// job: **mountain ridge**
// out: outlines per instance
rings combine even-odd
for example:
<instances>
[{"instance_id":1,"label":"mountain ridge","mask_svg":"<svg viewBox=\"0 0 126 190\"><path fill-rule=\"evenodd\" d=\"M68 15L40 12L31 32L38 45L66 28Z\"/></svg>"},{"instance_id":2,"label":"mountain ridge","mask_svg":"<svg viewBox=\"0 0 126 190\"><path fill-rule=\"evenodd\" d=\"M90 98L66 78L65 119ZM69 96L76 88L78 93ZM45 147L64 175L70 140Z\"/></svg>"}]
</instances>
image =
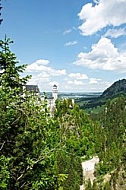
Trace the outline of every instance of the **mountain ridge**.
<instances>
[{"instance_id":1,"label":"mountain ridge","mask_svg":"<svg viewBox=\"0 0 126 190\"><path fill-rule=\"evenodd\" d=\"M106 103L110 98L110 100L118 97L119 96L124 95L122 96L126 96L126 79L122 79L117 81L116 81L101 94L100 96L92 98L88 98L81 100L81 98L78 102L82 105L80 106L84 111L85 109L96 108L97 106L101 106L100 107L106 104Z\"/></svg>"},{"instance_id":2,"label":"mountain ridge","mask_svg":"<svg viewBox=\"0 0 126 190\"><path fill-rule=\"evenodd\" d=\"M123 80L119 80L115 82L109 87L104 91L100 97L101 98L106 98L104 99L108 98L106 99L112 98L121 94L126 94L126 79L121 79Z\"/></svg>"}]
</instances>

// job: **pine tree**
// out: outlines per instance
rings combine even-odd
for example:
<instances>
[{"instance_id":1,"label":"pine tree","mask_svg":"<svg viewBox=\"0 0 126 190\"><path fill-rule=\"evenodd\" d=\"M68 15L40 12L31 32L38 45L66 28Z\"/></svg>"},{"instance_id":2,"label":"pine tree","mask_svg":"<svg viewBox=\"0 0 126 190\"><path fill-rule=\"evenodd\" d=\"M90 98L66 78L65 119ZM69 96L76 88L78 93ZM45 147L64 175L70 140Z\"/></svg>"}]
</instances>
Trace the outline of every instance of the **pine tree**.
<instances>
[{"instance_id":1,"label":"pine tree","mask_svg":"<svg viewBox=\"0 0 126 190\"><path fill-rule=\"evenodd\" d=\"M26 84L26 83L30 77L31 76L27 76L23 78L21 78L19 73L21 73L25 70L26 66L27 65L16 65L18 64L18 60L17 62L15 54L11 52L10 48L10 44L14 43L13 42L11 39L6 37L6 34L5 37L4 41L2 40L0 40L0 71L1 69L0 76L0 85L6 87L4 86L11 88L11 89L16 87L17 88L22 88L22 86Z\"/></svg>"},{"instance_id":2,"label":"pine tree","mask_svg":"<svg viewBox=\"0 0 126 190\"><path fill-rule=\"evenodd\" d=\"M0 40L0 45L1 49L0 54L0 66L1 70L0 83L0 144L0 189L16 190L23 189L34 189L36 190L41 189L45 190L47 189L54 190L57 183L57 174L54 167L55 166L54 151L57 144L57 136L55 132L56 130L53 120L49 118L48 114L45 110L46 105L40 105L34 103L37 102L37 97L33 97L30 95L26 98L22 100L21 92L26 82L29 77L21 78L19 73L24 71L26 65L17 66L16 56L9 50L9 45L13 42L5 36L5 41Z\"/></svg>"}]
</instances>

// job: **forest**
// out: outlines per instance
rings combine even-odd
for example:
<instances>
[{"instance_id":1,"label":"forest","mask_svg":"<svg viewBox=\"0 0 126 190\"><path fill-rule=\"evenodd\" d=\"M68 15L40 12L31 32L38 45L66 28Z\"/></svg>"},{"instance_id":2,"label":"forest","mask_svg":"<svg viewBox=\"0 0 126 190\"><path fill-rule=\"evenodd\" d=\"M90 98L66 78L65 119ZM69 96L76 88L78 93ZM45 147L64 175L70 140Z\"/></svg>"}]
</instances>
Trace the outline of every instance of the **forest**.
<instances>
[{"instance_id":1,"label":"forest","mask_svg":"<svg viewBox=\"0 0 126 190\"><path fill-rule=\"evenodd\" d=\"M75 98L75 101L80 107L82 109L88 113L97 113L102 110L103 110L108 100L111 100L116 98L122 95L125 96L126 96L126 79L123 79L119 80L115 82L104 91L101 93L94 93L89 96L85 97L87 96L78 97L80 98Z\"/></svg>"},{"instance_id":2,"label":"forest","mask_svg":"<svg viewBox=\"0 0 126 190\"><path fill-rule=\"evenodd\" d=\"M53 113L50 117L50 110L48 109L46 100L43 102L39 101L39 97L26 91L24 87L31 76L21 77L20 74L24 72L26 65L19 65L15 54L11 52L10 47L13 41L5 36L5 40L0 40L0 119L0 189L3 190L72 190L79 190L81 186L84 182L85 190L124 190L126 186L126 98L125 94L121 94L106 101L103 109L95 115L91 115L82 110L78 104L73 104L72 99L57 100ZM87 160L97 155L101 161L95 166L95 179L93 183L84 180L82 172L82 161ZM109 173L110 178L106 178Z\"/></svg>"}]
</instances>

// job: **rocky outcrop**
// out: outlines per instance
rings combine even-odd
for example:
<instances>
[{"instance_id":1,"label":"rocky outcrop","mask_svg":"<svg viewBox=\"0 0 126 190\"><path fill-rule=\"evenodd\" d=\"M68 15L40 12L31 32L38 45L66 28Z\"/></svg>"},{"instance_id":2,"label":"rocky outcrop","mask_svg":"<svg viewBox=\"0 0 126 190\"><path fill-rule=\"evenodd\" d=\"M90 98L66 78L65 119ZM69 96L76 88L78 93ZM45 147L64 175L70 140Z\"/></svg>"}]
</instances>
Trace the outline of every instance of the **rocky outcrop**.
<instances>
[{"instance_id":1,"label":"rocky outcrop","mask_svg":"<svg viewBox=\"0 0 126 190\"><path fill-rule=\"evenodd\" d=\"M99 163L99 159L98 156L94 156L92 159L82 162L82 166L83 172L84 183L86 182L84 181L90 180L92 185L93 183L94 178L95 180L94 174L95 164ZM80 186L80 190L84 190L84 184Z\"/></svg>"}]
</instances>

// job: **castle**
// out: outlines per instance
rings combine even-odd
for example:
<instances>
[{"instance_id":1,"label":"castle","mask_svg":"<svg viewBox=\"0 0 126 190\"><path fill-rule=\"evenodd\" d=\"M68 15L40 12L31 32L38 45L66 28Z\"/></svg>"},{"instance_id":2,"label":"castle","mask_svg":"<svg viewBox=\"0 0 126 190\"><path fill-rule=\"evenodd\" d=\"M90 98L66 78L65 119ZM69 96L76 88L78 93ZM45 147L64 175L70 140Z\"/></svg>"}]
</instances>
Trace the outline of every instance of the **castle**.
<instances>
[{"instance_id":1,"label":"castle","mask_svg":"<svg viewBox=\"0 0 126 190\"><path fill-rule=\"evenodd\" d=\"M52 94L52 95L53 96L49 97L46 98L47 102L47 108L49 108L51 112L54 110L55 104L56 99L57 101L58 95L58 90L56 85L53 85ZM41 100L44 101L45 99L45 94L44 94L41 96Z\"/></svg>"},{"instance_id":2,"label":"castle","mask_svg":"<svg viewBox=\"0 0 126 190\"><path fill-rule=\"evenodd\" d=\"M34 93L40 97L40 99L42 102L46 100L45 99L47 100L47 108L49 108L51 112L54 110L55 104L56 99L57 101L58 95L58 90L57 85L53 85L52 94L52 96L50 97L46 97L44 92L41 96L40 93L40 91L37 85L26 85L26 90L30 92L30 93Z\"/></svg>"}]
</instances>

